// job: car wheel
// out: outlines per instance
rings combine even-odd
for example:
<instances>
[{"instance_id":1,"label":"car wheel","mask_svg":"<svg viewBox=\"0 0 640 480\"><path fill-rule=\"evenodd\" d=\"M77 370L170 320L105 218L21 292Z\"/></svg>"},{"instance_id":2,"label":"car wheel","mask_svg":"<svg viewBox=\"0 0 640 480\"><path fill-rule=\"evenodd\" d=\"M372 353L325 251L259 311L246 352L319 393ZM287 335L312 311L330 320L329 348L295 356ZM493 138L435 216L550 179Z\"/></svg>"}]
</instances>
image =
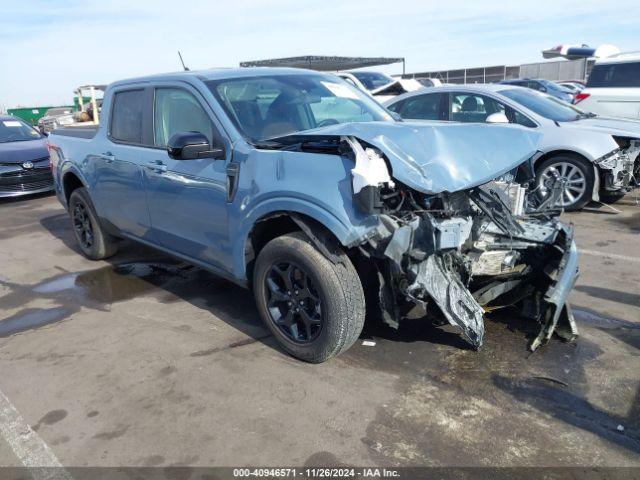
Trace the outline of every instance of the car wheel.
<instances>
[{"instance_id":1,"label":"car wheel","mask_svg":"<svg viewBox=\"0 0 640 480\"><path fill-rule=\"evenodd\" d=\"M591 200L594 184L594 175L593 166L587 161L580 157L567 154L565 155L558 155L548 158L536 167L536 183L539 200L543 201L551 194L555 179L559 179L561 192L554 206L563 208L568 211L579 210Z\"/></svg>"},{"instance_id":2,"label":"car wheel","mask_svg":"<svg viewBox=\"0 0 640 480\"><path fill-rule=\"evenodd\" d=\"M104 231L99 222L91 201L85 187L81 187L74 190L70 196L69 201L69 213L71 218L73 230L79 247L84 255L91 260L99 260L110 257L116 253L117 247L113 238Z\"/></svg>"},{"instance_id":3,"label":"car wheel","mask_svg":"<svg viewBox=\"0 0 640 480\"><path fill-rule=\"evenodd\" d=\"M363 290L358 274L346 254L339 253L340 263L333 263L317 250L303 232L296 232L272 239L259 253L254 270L253 285L257 306L262 319L284 350L302 360L314 363L320 363L348 349L358 338L363 328L365 316L365 303Z\"/></svg>"}]
</instances>

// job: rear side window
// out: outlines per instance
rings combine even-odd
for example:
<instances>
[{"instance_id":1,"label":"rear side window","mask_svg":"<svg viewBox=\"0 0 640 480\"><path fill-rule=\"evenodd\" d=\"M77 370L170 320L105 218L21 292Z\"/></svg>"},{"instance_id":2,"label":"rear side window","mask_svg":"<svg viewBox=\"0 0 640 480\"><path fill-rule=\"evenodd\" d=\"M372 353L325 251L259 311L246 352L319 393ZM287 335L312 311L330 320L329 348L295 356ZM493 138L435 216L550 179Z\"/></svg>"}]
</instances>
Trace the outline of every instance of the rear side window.
<instances>
[{"instance_id":1,"label":"rear side window","mask_svg":"<svg viewBox=\"0 0 640 480\"><path fill-rule=\"evenodd\" d=\"M430 120L441 120L441 111L440 107L443 93L436 93L434 94L427 94L408 98L396 112L400 114L401 117L407 119Z\"/></svg>"},{"instance_id":2,"label":"rear side window","mask_svg":"<svg viewBox=\"0 0 640 480\"><path fill-rule=\"evenodd\" d=\"M587 87L640 87L640 62L627 62L629 63L599 64L594 66L587 83Z\"/></svg>"},{"instance_id":3,"label":"rear side window","mask_svg":"<svg viewBox=\"0 0 640 480\"><path fill-rule=\"evenodd\" d=\"M143 90L132 90L119 92L114 94L113 104L111 116L111 128L110 135L112 139L122 142L140 144L142 143L142 121L143 99Z\"/></svg>"},{"instance_id":4,"label":"rear side window","mask_svg":"<svg viewBox=\"0 0 640 480\"><path fill-rule=\"evenodd\" d=\"M450 96L449 107L449 120L454 121L468 123L480 123L485 122L488 116L495 113L506 113L506 109L503 104L489 97L477 94L464 92L452 92Z\"/></svg>"}]
</instances>

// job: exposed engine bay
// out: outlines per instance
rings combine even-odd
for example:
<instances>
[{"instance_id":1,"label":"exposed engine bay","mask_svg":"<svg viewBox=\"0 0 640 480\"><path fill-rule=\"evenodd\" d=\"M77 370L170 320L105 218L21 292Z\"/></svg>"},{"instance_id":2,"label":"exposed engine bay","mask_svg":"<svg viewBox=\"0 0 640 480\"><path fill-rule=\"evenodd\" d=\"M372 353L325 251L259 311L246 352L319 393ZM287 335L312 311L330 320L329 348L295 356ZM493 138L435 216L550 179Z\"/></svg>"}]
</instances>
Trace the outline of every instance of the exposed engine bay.
<instances>
[{"instance_id":1,"label":"exposed engine bay","mask_svg":"<svg viewBox=\"0 0 640 480\"><path fill-rule=\"evenodd\" d=\"M623 189L628 191L635 187L640 186L640 139L614 136L614 138L620 148L597 162L601 169L606 169L607 174L603 180L604 187L609 190L616 190Z\"/></svg>"},{"instance_id":2,"label":"exposed engine bay","mask_svg":"<svg viewBox=\"0 0 640 480\"><path fill-rule=\"evenodd\" d=\"M517 307L524 318L540 323L540 331L530 344L531 351L548 341L554 332L565 339L573 339L577 334L576 324L566 298L577 277L577 253L572 230L559 222L554 213L531 208L527 204L526 189L521 186L523 171L509 172L495 180L467 190L430 195L421 193L393 180L382 153L352 137L343 137L342 141L350 147L356 165L352 171L354 200L360 210L379 217L379 225L358 248L376 266L381 314L385 323L397 328L402 318L420 316L459 327L470 343L478 349L482 344L484 332L484 314L497 308Z\"/></svg>"},{"instance_id":3,"label":"exposed engine bay","mask_svg":"<svg viewBox=\"0 0 640 480\"><path fill-rule=\"evenodd\" d=\"M535 150L518 163L509 162L508 156L491 163L490 152L482 151L479 165L472 166L468 158L462 163L451 150L452 160L437 156L436 141L448 149L461 144L442 141L446 134L462 136L465 132L450 127L436 131L432 126L420 126L431 135L409 152L394 147L383 134L364 141L360 135L329 133L291 135L272 139L259 148L340 155L352 159L351 182L354 207L368 218L376 217L376 226L347 246L356 249L373 266L379 313L385 323L396 329L404 318L427 318L438 324L450 324L459 328L473 347L480 348L483 342L485 313L501 308L516 307L523 319L539 323L539 331L528 347L533 351L551 339L554 332L564 340L573 340L578 334L571 308L565 301L578 275L577 252L572 229L558 221L559 211L553 206L561 192L559 182L551 188L551 194L541 203L526 190L536 177L533 166ZM510 163L513 167L492 180L471 182L468 178L490 178L490 172ZM428 190L422 186L435 186L432 176L439 176L438 186L448 183L449 189ZM434 150L425 160L417 156L426 144ZM340 129L353 130L356 126L340 125ZM414 133L423 133L414 125Z\"/></svg>"}]
</instances>

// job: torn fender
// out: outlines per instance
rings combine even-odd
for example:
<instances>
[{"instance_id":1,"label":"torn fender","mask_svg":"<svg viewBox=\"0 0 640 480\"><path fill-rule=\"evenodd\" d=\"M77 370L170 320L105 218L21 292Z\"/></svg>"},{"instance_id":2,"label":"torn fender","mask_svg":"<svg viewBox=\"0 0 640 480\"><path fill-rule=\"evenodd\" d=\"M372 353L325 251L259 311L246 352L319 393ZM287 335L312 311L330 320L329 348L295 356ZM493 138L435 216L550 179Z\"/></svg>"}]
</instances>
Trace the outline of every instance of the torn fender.
<instances>
[{"instance_id":1,"label":"torn fender","mask_svg":"<svg viewBox=\"0 0 640 480\"><path fill-rule=\"evenodd\" d=\"M549 305L545 318L545 322L536 338L532 342L529 347L532 352L540 346L548 342L555 330L558 335L567 340L572 340L577 334L577 328L571 308L567 302L567 298L576 281L578 274L578 249L570 235L567 242L569 245L559 266L556 278L545 294L544 299Z\"/></svg>"}]
</instances>

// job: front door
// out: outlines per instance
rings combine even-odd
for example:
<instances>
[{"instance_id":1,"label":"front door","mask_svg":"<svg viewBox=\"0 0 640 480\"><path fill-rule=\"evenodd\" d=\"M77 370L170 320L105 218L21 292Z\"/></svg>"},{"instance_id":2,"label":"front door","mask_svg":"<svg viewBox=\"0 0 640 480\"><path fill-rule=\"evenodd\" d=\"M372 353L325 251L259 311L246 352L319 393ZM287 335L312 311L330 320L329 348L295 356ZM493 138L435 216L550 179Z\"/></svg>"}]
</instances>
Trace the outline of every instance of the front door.
<instances>
[{"instance_id":1,"label":"front door","mask_svg":"<svg viewBox=\"0 0 640 480\"><path fill-rule=\"evenodd\" d=\"M195 131L206 135L212 145L221 145L223 139L211 119L211 113L204 107L205 103L195 91L181 87L163 87L155 89L153 123L154 149L147 149L144 173L148 207L153 234L160 244L170 250L229 271L231 267L231 254L228 239L228 227L226 193L226 160L203 159L187 160L172 160L166 152L167 141L176 133ZM225 148L229 157L231 149Z\"/></svg>"}]
</instances>

